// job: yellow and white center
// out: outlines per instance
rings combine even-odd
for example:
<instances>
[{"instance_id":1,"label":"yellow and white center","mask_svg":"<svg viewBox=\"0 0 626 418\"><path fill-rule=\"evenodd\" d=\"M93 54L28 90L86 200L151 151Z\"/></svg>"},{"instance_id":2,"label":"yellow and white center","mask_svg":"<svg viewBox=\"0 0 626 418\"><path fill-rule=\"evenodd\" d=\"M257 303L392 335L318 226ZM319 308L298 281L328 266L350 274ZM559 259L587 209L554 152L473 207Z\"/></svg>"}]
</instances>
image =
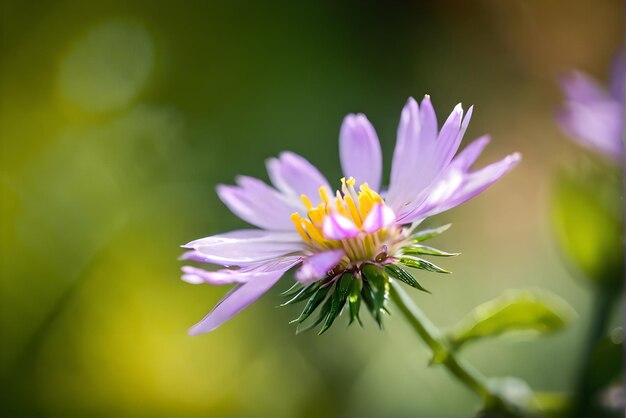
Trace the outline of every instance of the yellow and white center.
<instances>
[{"instance_id":1,"label":"yellow and white center","mask_svg":"<svg viewBox=\"0 0 626 418\"><path fill-rule=\"evenodd\" d=\"M307 216L303 217L298 213L291 214L291 218L299 234L314 252L338 249L343 249L347 258L344 264L357 265L365 261L384 261L395 245L401 241L402 229L394 224L384 226L374 231L368 228L368 216L385 205L384 199L365 183L360 185L358 192L355 188L356 179L352 178L341 178L342 186L341 191L337 190L334 198L326 187L320 187L319 192L321 203L314 207L307 195L301 195L301 199L307 210ZM329 222L329 216L335 220L339 219L346 223L355 232L348 237L337 239L329 236L328 230L323 227Z\"/></svg>"}]
</instances>

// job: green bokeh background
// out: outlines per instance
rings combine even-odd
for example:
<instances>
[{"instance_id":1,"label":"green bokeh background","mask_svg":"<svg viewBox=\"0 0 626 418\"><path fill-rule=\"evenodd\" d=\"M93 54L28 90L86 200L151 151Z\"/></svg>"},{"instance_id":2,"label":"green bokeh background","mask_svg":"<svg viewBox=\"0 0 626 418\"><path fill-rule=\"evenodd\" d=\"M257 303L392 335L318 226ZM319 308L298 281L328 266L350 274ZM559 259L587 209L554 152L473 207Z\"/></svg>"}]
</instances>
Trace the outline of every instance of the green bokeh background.
<instances>
[{"instance_id":1,"label":"green bokeh background","mask_svg":"<svg viewBox=\"0 0 626 418\"><path fill-rule=\"evenodd\" d=\"M321 2L317 3L162 1L2 1L0 48L0 114L1 268L0 298L2 408L9 416L184 417L260 416L285 417L469 416L479 401L438 367L427 368L428 353L398 316L389 317L384 332L367 320L364 328L345 328L345 317L322 338L312 333L295 336L287 322L297 314L298 307L277 308L280 291L290 286L288 277L252 307L213 333L191 338L185 331L208 311L227 289L188 285L180 281L179 245L199 237L245 226L215 197L214 184L231 181L238 173L266 178L263 160L287 149L303 154L333 180L341 176L336 145L341 119L349 112L366 112L380 134L388 172L400 110L408 96L431 95L441 122L457 102L476 107L465 141L489 132L494 140L478 162L483 165L516 150L523 154L523 164L478 198L429 221L434 225L452 222L455 226L437 241L438 247L464 254L443 263L453 276L421 275L421 280L434 294L415 293L414 298L438 325L450 326L476 305L510 288L538 286L555 292L570 302L580 316L567 331L541 339L503 338L469 347L465 356L489 376L520 376L538 390L571 390L589 312L590 287L570 274L553 239L549 193L554 171L580 157L580 152L556 127L552 116L561 99L555 78L575 66L602 78L623 36L623 4L617 0L557 1Z\"/></svg>"}]
</instances>

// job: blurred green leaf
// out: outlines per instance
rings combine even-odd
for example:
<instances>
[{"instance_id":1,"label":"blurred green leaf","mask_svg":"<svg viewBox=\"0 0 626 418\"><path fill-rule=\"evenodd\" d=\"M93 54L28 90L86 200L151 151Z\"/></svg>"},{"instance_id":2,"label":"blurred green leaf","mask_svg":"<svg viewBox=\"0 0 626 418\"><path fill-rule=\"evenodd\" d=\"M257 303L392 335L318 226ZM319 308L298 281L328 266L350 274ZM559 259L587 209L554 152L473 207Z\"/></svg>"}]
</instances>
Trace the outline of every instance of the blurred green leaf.
<instances>
[{"instance_id":1,"label":"blurred green leaf","mask_svg":"<svg viewBox=\"0 0 626 418\"><path fill-rule=\"evenodd\" d=\"M428 229L423 230L416 233L411 237L414 243L421 242L435 237L443 233L449 229L453 224L447 224L436 228Z\"/></svg>"},{"instance_id":2,"label":"blurred green leaf","mask_svg":"<svg viewBox=\"0 0 626 418\"><path fill-rule=\"evenodd\" d=\"M431 292L424 288L411 274L407 272L403 269L396 265L391 264L386 266L385 265L385 269L389 275L417 289L425 292L430 294Z\"/></svg>"},{"instance_id":3,"label":"blurred green leaf","mask_svg":"<svg viewBox=\"0 0 626 418\"><path fill-rule=\"evenodd\" d=\"M617 286L621 285L624 272L624 258L622 252L621 182L618 173L605 168L585 165L575 172L565 171L560 174L553 189L553 219L557 240L565 254L585 277L593 281L607 283Z\"/></svg>"},{"instance_id":4,"label":"blurred green leaf","mask_svg":"<svg viewBox=\"0 0 626 418\"><path fill-rule=\"evenodd\" d=\"M591 390L594 392L608 386L612 382L617 380L621 374L621 365L623 364L624 354L623 329L619 328L612 331L611 335L607 335L599 341L593 349L590 368L591 372L589 385Z\"/></svg>"},{"instance_id":5,"label":"blurred green leaf","mask_svg":"<svg viewBox=\"0 0 626 418\"><path fill-rule=\"evenodd\" d=\"M449 332L447 337L453 347L457 348L472 340L500 335L505 333L519 331L532 331L542 334L554 332L564 327L570 318L575 315L571 307L562 299L545 291L535 290L510 290L498 297L475 308L455 326Z\"/></svg>"}]
</instances>

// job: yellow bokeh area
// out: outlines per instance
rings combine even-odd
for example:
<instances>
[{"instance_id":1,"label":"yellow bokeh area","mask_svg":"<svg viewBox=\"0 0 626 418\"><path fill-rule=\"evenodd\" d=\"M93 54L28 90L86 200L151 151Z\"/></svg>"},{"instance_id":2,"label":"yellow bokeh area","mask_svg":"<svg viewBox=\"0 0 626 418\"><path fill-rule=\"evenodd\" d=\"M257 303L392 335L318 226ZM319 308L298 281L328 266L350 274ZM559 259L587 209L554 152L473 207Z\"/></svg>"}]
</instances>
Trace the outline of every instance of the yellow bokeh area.
<instances>
[{"instance_id":1,"label":"yellow bokeh area","mask_svg":"<svg viewBox=\"0 0 626 418\"><path fill-rule=\"evenodd\" d=\"M219 183L232 183L238 173L266 179L264 160L288 149L305 156L331 179L341 178L337 142L341 119L349 112L366 112L381 138L385 173L389 171L399 113L407 97L430 94L441 123L457 102L476 106L465 142L488 132L494 139L477 164L484 165L517 150L524 156L521 165L474 201L427 221L428 227L454 223L435 246L463 254L440 264L454 274L444 277L420 271L418 280L433 293L411 293L436 324L449 328L475 306L511 288L539 286L559 295L573 306L580 318L562 333L540 338L498 338L469 347L463 355L488 376L519 376L539 391L571 391L590 305L590 285L572 277L555 240L549 187L557 168L571 164L582 153L557 128L552 115L562 100L555 79L563 72L575 66L602 78L623 35L622 6L617 2L531 2L345 2L313 5L266 3L66 0L38 3L3 0L0 34L0 304L2 408L7 417L290 417L469 416L480 401L440 368L428 366L428 351L393 310L382 331L364 315L364 327L349 327L344 314L327 334L319 337L313 332L297 335L289 321L299 315L299 306L278 307L293 277L289 274L255 304L211 334L191 337L186 333L229 289L181 282L180 245L197 238L248 226L222 206L213 189ZM562 45L574 33L575 44Z\"/></svg>"}]
</instances>

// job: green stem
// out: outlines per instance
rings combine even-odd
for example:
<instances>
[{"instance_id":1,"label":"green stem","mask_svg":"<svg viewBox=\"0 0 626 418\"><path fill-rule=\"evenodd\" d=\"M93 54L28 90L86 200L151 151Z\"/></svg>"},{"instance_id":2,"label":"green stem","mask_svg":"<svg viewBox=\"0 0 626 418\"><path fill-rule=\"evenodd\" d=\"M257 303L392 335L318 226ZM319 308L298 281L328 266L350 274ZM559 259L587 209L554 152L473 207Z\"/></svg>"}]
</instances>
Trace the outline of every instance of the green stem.
<instances>
[{"instance_id":1,"label":"green stem","mask_svg":"<svg viewBox=\"0 0 626 418\"><path fill-rule=\"evenodd\" d=\"M592 314L586 344L583 355L582 368L580 371L573 399L572 418L581 418L587 416L592 408L594 394L598 388L593 387L591 380L591 376L593 372L593 355L598 342L602 339L606 332L613 308L614 304L620 293L608 285L604 284L599 286L596 291L592 309Z\"/></svg>"},{"instance_id":2,"label":"green stem","mask_svg":"<svg viewBox=\"0 0 626 418\"><path fill-rule=\"evenodd\" d=\"M391 280L390 293L391 299L409 322L412 327L420 337L429 347L433 351L434 357L434 361L443 365L448 371L469 388L483 398L486 408L491 408L498 407L502 404L499 395L490 390L486 382L486 378L471 366L457 358L456 356L448 347L441 336L439 330L425 315L415 304L412 299L408 296L399 283Z\"/></svg>"}]
</instances>

